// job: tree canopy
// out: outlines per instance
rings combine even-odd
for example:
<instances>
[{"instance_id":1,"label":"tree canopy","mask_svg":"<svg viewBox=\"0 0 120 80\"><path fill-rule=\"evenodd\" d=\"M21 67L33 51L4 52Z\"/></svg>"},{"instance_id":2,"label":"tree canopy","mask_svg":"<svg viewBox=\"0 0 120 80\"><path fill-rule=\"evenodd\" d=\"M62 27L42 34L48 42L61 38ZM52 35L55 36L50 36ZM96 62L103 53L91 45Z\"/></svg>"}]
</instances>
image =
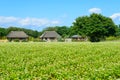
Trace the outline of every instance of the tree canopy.
<instances>
[{"instance_id":1,"label":"tree canopy","mask_svg":"<svg viewBox=\"0 0 120 80\"><path fill-rule=\"evenodd\" d=\"M6 29L4 28L0 28L0 39L4 36L6 36L7 32L6 34Z\"/></svg>"},{"instance_id":2,"label":"tree canopy","mask_svg":"<svg viewBox=\"0 0 120 80\"><path fill-rule=\"evenodd\" d=\"M84 16L76 18L75 22L73 22L73 26L71 27L72 31L72 34L76 34L76 33L80 35L83 35L88 36L91 42L97 42L104 39L108 36L111 36L116 34L116 30L117 28L115 24L114 23L111 18L103 16L104 15L98 14L92 13L94 14L92 14L89 16Z\"/></svg>"}]
</instances>

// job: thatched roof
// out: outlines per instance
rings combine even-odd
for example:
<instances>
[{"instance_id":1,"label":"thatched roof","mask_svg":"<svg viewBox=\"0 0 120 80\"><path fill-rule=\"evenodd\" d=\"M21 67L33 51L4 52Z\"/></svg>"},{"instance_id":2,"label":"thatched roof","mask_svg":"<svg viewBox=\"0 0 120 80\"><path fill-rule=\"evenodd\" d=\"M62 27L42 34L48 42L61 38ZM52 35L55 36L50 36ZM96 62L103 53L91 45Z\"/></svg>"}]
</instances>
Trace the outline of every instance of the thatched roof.
<instances>
[{"instance_id":1,"label":"thatched roof","mask_svg":"<svg viewBox=\"0 0 120 80\"><path fill-rule=\"evenodd\" d=\"M42 38L61 38L61 36L55 31L46 31L39 37Z\"/></svg>"},{"instance_id":2,"label":"thatched roof","mask_svg":"<svg viewBox=\"0 0 120 80\"><path fill-rule=\"evenodd\" d=\"M11 31L7 36L7 38L28 38L28 35L23 31Z\"/></svg>"}]
</instances>

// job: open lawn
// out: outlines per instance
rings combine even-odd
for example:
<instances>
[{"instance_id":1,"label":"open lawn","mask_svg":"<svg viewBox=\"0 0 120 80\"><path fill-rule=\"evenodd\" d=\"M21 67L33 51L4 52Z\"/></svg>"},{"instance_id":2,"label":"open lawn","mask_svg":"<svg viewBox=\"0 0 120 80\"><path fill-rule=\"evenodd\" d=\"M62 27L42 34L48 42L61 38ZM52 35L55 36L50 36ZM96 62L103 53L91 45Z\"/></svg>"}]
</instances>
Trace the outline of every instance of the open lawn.
<instances>
[{"instance_id":1,"label":"open lawn","mask_svg":"<svg viewBox=\"0 0 120 80\"><path fill-rule=\"evenodd\" d=\"M75 43L66 43L62 42L56 43L49 43L45 42L41 43L41 42L36 43L32 42L28 42L20 43L22 42L17 43L11 42L12 43L7 42L9 43L0 43L0 80L113 80L120 79L120 42L109 42L91 43L87 42Z\"/></svg>"}]
</instances>

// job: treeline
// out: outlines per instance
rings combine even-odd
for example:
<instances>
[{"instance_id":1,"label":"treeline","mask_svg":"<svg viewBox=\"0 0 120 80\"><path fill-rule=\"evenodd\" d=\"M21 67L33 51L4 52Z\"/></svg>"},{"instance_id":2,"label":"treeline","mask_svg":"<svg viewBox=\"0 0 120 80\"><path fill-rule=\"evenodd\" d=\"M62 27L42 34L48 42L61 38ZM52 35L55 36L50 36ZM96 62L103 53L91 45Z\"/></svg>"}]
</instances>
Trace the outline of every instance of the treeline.
<instances>
[{"instance_id":1,"label":"treeline","mask_svg":"<svg viewBox=\"0 0 120 80\"><path fill-rule=\"evenodd\" d=\"M23 32L28 33L26 34L34 38L39 38L44 31L55 31L63 37L61 38L67 38L73 36L71 35L75 35L79 33L75 32L76 29L71 29L74 27L70 26L72 27L62 26L56 26L54 27L48 27L44 29L41 31L34 30L28 29L23 28L15 27L4 28L0 27L0 39L2 39L6 38L7 34L11 31L25 31ZM117 27L118 28L115 36L120 36L120 25L116 25Z\"/></svg>"},{"instance_id":2,"label":"treeline","mask_svg":"<svg viewBox=\"0 0 120 80\"><path fill-rule=\"evenodd\" d=\"M70 36L75 35L87 36L91 42L97 42L103 40L105 40L107 37L112 36L120 36L120 25L116 25L112 20L111 18L104 16L100 14L96 14L94 13L88 16L82 16L75 19L75 21L74 21L72 26L58 26L48 27L44 29L41 31L34 30L22 28L14 27L4 28L0 28L0 36L1 40L3 37L4 39L6 35L11 31L24 31L28 35L34 38L39 38L40 35L45 31L55 31L62 36L62 38L72 37Z\"/></svg>"}]
</instances>

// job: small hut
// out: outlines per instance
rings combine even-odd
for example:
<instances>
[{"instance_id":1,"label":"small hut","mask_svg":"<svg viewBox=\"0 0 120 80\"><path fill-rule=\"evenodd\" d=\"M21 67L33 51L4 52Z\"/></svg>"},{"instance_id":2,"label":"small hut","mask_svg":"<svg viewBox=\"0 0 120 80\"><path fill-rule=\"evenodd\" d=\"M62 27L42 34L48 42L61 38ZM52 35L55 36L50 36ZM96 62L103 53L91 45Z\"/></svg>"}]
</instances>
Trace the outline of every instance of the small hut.
<instances>
[{"instance_id":1,"label":"small hut","mask_svg":"<svg viewBox=\"0 0 120 80\"><path fill-rule=\"evenodd\" d=\"M59 38L60 40L61 36L55 31L46 31L39 37L43 40L49 42L54 42L58 41Z\"/></svg>"},{"instance_id":2,"label":"small hut","mask_svg":"<svg viewBox=\"0 0 120 80\"><path fill-rule=\"evenodd\" d=\"M12 31L7 35L7 39L10 41L19 40L20 41L24 41L28 40L28 35L23 31Z\"/></svg>"},{"instance_id":3,"label":"small hut","mask_svg":"<svg viewBox=\"0 0 120 80\"><path fill-rule=\"evenodd\" d=\"M88 39L85 37L83 37L79 35L74 35L71 37L73 41L86 41Z\"/></svg>"}]
</instances>

